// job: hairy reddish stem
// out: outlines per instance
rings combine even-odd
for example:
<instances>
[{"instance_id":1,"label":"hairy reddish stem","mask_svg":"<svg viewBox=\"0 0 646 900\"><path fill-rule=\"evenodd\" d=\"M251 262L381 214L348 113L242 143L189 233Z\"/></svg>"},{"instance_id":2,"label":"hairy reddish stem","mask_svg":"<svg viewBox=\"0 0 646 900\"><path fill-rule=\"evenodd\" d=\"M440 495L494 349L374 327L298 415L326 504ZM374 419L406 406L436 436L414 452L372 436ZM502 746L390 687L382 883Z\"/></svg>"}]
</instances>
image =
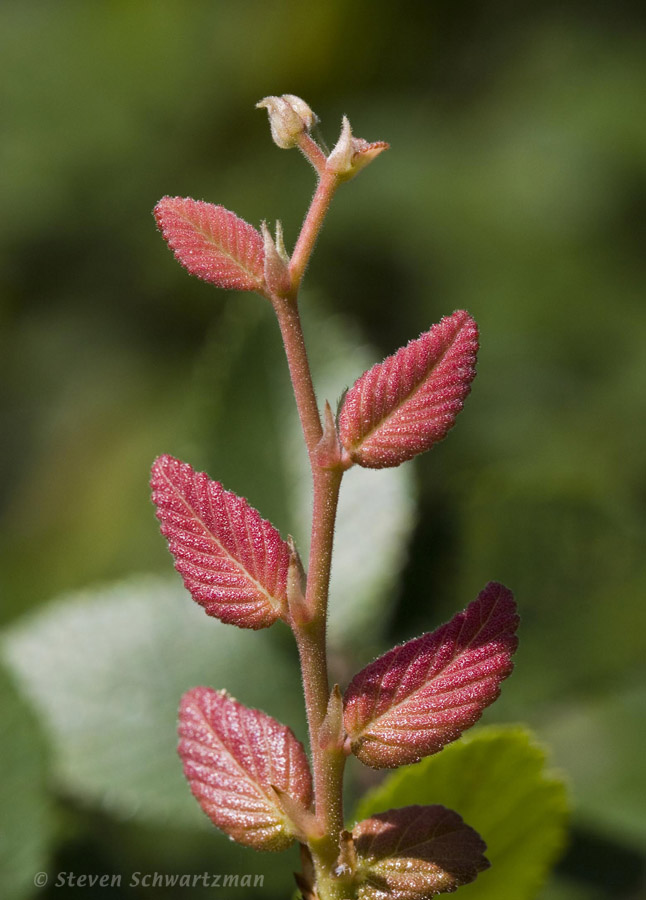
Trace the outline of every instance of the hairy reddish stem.
<instances>
[{"instance_id":1,"label":"hairy reddish stem","mask_svg":"<svg viewBox=\"0 0 646 900\"><path fill-rule=\"evenodd\" d=\"M314 501L306 603L313 616L309 623L295 626L294 631L300 657L311 746L316 815L325 835L310 845L316 868L328 885L320 895L322 900L334 900L343 897L344 893L338 893L332 874L339 851L339 839L343 824L343 778L345 755L341 748L320 746L321 726L325 717L330 693L327 668L326 628L328 597L335 521L340 487L343 471L339 469L327 470L313 466Z\"/></svg>"},{"instance_id":2,"label":"hairy reddish stem","mask_svg":"<svg viewBox=\"0 0 646 900\"><path fill-rule=\"evenodd\" d=\"M313 755L319 758L319 731L327 710L329 695L325 629L335 521L342 471L314 469L314 501L310 552L306 594L306 603L312 617L310 622L298 628L296 636L302 665ZM315 793L319 813L319 799L324 807L330 807L330 799L320 785Z\"/></svg>"},{"instance_id":3,"label":"hairy reddish stem","mask_svg":"<svg viewBox=\"0 0 646 900\"><path fill-rule=\"evenodd\" d=\"M315 448L322 436L322 427L298 309L296 300L274 297L272 301L277 315L286 354L300 420L307 448L311 460Z\"/></svg>"},{"instance_id":4,"label":"hairy reddish stem","mask_svg":"<svg viewBox=\"0 0 646 900\"><path fill-rule=\"evenodd\" d=\"M320 176L322 175L325 169L327 160L326 156L318 145L305 130L300 136L298 142L299 147L305 156Z\"/></svg>"},{"instance_id":5,"label":"hairy reddish stem","mask_svg":"<svg viewBox=\"0 0 646 900\"><path fill-rule=\"evenodd\" d=\"M326 637L327 612L334 532L339 493L343 472L342 467L324 468L320 465L315 451L323 435L323 431L297 305L298 289L338 182L337 176L327 170L315 151L322 154L317 145L300 146L320 174L320 179L296 244L290 265L292 289L288 297L271 297L278 318L302 428L309 455L313 481L313 508L310 551L305 602L309 614L306 622L293 621L292 625L300 658L311 748L316 817L323 833L322 837L310 840L310 848L317 875L317 889L320 900L347 900L348 890L334 876L343 822L343 778L345 755L341 747L321 743L321 726L326 715L330 691L328 677Z\"/></svg>"},{"instance_id":6,"label":"hairy reddish stem","mask_svg":"<svg viewBox=\"0 0 646 900\"><path fill-rule=\"evenodd\" d=\"M334 172L324 169L320 174L320 179L291 257L290 268L293 290L297 291L310 258L324 219L335 191L339 183L338 177Z\"/></svg>"}]
</instances>

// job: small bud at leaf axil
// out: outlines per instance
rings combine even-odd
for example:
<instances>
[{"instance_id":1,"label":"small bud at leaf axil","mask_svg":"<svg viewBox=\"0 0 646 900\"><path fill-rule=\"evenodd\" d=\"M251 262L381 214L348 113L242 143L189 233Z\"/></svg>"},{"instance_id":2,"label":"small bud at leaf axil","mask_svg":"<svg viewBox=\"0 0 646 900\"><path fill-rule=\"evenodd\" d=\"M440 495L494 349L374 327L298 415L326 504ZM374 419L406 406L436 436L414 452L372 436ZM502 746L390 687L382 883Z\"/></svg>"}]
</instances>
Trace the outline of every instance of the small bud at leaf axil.
<instances>
[{"instance_id":1,"label":"small bud at leaf axil","mask_svg":"<svg viewBox=\"0 0 646 900\"><path fill-rule=\"evenodd\" d=\"M311 612L308 608L305 595L307 578L302 562L293 538L289 536L287 541L290 551L290 556L287 577L287 599L289 612L293 620L302 624L311 620Z\"/></svg>"},{"instance_id":2,"label":"small bud at leaf axil","mask_svg":"<svg viewBox=\"0 0 646 900\"><path fill-rule=\"evenodd\" d=\"M356 850L353 838L351 832L344 830L340 833L339 846L339 854L334 871L335 876L340 879L344 877L352 877L356 871L358 862Z\"/></svg>"},{"instance_id":3,"label":"small bud at leaf axil","mask_svg":"<svg viewBox=\"0 0 646 900\"><path fill-rule=\"evenodd\" d=\"M276 803L288 820L288 827L301 843L306 843L311 838L320 838L324 835L321 826L313 813L305 806L286 791L273 783L270 788Z\"/></svg>"},{"instance_id":4,"label":"small bud at leaf axil","mask_svg":"<svg viewBox=\"0 0 646 900\"><path fill-rule=\"evenodd\" d=\"M275 244L277 252L285 264L289 266L290 258L285 247L283 230L281 220L276 220L276 229Z\"/></svg>"},{"instance_id":5,"label":"small bud at leaf axil","mask_svg":"<svg viewBox=\"0 0 646 900\"><path fill-rule=\"evenodd\" d=\"M318 465L322 468L327 469L331 469L341 465L347 467L352 464L349 458L345 462L342 458L342 449L337 431L335 417L328 401L326 401L323 420L323 434L315 449L315 458Z\"/></svg>"},{"instance_id":6,"label":"small bud at leaf axil","mask_svg":"<svg viewBox=\"0 0 646 900\"><path fill-rule=\"evenodd\" d=\"M341 750L344 744L346 735L343 723L343 699L338 684L335 684L328 700L327 711L319 730L319 747L324 750L331 749Z\"/></svg>"},{"instance_id":7,"label":"small bud at leaf axil","mask_svg":"<svg viewBox=\"0 0 646 900\"><path fill-rule=\"evenodd\" d=\"M283 149L289 149L298 145L298 138L304 132L308 132L318 121L317 117L306 103L299 97L289 94L279 96L268 96L256 104L256 108L267 108L272 137L277 146Z\"/></svg>"},{"instance_id":8,"label":"small bud at leaf axil","mask_svg":"<svg viewBox=\"0 0 646 900\"><path fill-rule=\"evenodd\" d=\"M282 239L282 232L277 225L277 234L280 238L282 253L278 248L265 222L261 222L261 229L264 245L264 278L267 289L273 294L284 296L291 290L291 279L288 266L282 255L285 251Z\"/></svg>"}]
</instances>

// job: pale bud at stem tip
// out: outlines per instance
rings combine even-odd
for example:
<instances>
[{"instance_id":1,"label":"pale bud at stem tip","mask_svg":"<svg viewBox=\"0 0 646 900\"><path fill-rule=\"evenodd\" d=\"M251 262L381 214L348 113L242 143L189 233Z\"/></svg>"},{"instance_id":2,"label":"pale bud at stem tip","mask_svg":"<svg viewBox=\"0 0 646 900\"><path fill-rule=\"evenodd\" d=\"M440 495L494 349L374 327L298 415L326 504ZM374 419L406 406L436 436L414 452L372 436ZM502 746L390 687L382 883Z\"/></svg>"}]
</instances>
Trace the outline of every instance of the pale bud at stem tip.
<instances>
[{"instance_id":1,"label":"pale bud at stem tip","mask_svg":"<svg viewBox=\"0 0 646 900\"><path fill-rule=\"evenodd\" d=\"M335 173L340 180L348 180L352 178L382 152L389 148L389 144L383 141L370 143L363 139L354 137L348 118L343 115L341 133L337 143L328 157L327 164L327 169Z\"/></svg>"},{"instance_id":2,"label":"pale bud at stem tip","mask_svg":"<svg viewBox=\"0 0 646 900\"><path fill-rule=\"evenodd\" d=\"M280 96L270 96L266 97L256 104L257 108L267 108L272 137L277 146L283 149L289 149L298 145L298 140L301 134L308 132L318 122L318 118L304 101L295 95L287 94Z\"/></svg>"}]
</instances>

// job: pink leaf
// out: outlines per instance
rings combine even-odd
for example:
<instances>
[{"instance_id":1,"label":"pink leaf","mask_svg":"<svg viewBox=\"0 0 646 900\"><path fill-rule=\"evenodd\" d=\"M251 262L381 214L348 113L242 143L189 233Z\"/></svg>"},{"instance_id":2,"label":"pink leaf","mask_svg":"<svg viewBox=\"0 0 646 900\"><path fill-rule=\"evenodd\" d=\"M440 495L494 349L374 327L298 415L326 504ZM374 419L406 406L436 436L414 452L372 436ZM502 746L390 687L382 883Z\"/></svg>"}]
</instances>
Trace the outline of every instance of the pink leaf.
<instances>
[{"instance_id":1,"label":"pink leaf","mask_svg":"<svg viewBox=\"0 0 646 900\"><path fill-rule=\"evenodd\" d=\"M363 374L347 393L339 418L340 439L353 461L364 467L379 468L396 466L431 447L446 436L463 404L475 374L475 365L478 346L478 334L476 322L464 311L457 311L392 355Z\"/></svg>"},{"instance_id":2,"label":"pink leaf","mask_svg":"<svg viewBox=\"0 0 646 900\"><path fill-rule=\"evenodd\" d=\"M210 615L240 627L256 629L269 626L278 618L287 616L287 577L290 555L289 545L281 539L279 532L242 498L224 489L220 483L210 480L206 474L196 472L189 465L167 455L156 459L152 469L151 486L162 533L167 539L175 564L192 596Z\"/></svg>"},{"instance_id":3,"label":"pink leaf","mask_svg":"<svg viewBox=\"0 0 646 900\"><path fill-rule=\"evenodd\" d=\"M359 862L360 884L358 892L358 900L425 900L443 892L453 892L460 886L473 881L479 872L489 867L489 861L484 857L485 843L473 829L465 824L458 814L442 806L410 806L378 814L357 824L353 832Z\"/></svg>"},{"instance_id":4,"label":"pink leaf","mask_svg":"<svg viewBox=\"0 0 646 900\"><path fill-rule=\"evenodd\" d=\"M180 197L164 197L155 207L154 213L159 229L180 263L192 274L221 288L252 291L260 289L263 284L263 240L260 234L249 224L222 206Z\"/></svg>"},{"instance_id":5,"label":"pink leaf","mask_svg":"<svg viewBox=\"0 0 646 900\"><path fill-rule=\"evenodd\" d=\"M466 609L435 631L396 647L355 675L345 694L344 724L351 741L352 751L366 764L376 768L390 768L415 762L438 751L475 723L484 711L499 695L501 682L513 671L512 655L517 645L516 631L519 621L512 593L502 585L491 582Z\"/></svg>"},{"instance_id":6,"label":"pink leaf","mask_svg":"<svg viewBox=\"0 0 646 900\"><path fill-rule=\"evenodd\" d=\"M223 691L219 692L205 687L197 687L183 695L179 713L179 754L193 794L214 824L236 841L259 850L283 850L290 844L293 838L293 828L277 802L273 786L283 791L305 808L309 808L312 801L312 785L308 763L302 746L290 729L263 712L245 707Z\"/></svg>"}]
</instances>

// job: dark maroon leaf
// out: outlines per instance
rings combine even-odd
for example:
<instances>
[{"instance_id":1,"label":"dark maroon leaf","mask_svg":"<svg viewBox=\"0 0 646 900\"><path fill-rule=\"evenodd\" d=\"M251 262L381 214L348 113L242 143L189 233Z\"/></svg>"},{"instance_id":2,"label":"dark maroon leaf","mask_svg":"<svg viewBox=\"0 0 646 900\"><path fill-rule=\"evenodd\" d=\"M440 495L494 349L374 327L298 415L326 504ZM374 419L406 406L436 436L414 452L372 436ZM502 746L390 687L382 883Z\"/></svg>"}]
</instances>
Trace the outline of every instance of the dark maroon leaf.
<instances>
[{"instance_id":1,"label":"dark maroon leaf","mask_svg":"<svg viewBox=\"0 0 646 900\"><path fill-rule=\"evenodd\" d=\"M353 831L358 860L359 881L358 900L425 900L443 892L453 892L460 886L473 881L489 864L484 855L487 846L477 833L465 823L457 813L442 806L411 806L384 812L358 823Z\"/></svg>"}]
</instances>

